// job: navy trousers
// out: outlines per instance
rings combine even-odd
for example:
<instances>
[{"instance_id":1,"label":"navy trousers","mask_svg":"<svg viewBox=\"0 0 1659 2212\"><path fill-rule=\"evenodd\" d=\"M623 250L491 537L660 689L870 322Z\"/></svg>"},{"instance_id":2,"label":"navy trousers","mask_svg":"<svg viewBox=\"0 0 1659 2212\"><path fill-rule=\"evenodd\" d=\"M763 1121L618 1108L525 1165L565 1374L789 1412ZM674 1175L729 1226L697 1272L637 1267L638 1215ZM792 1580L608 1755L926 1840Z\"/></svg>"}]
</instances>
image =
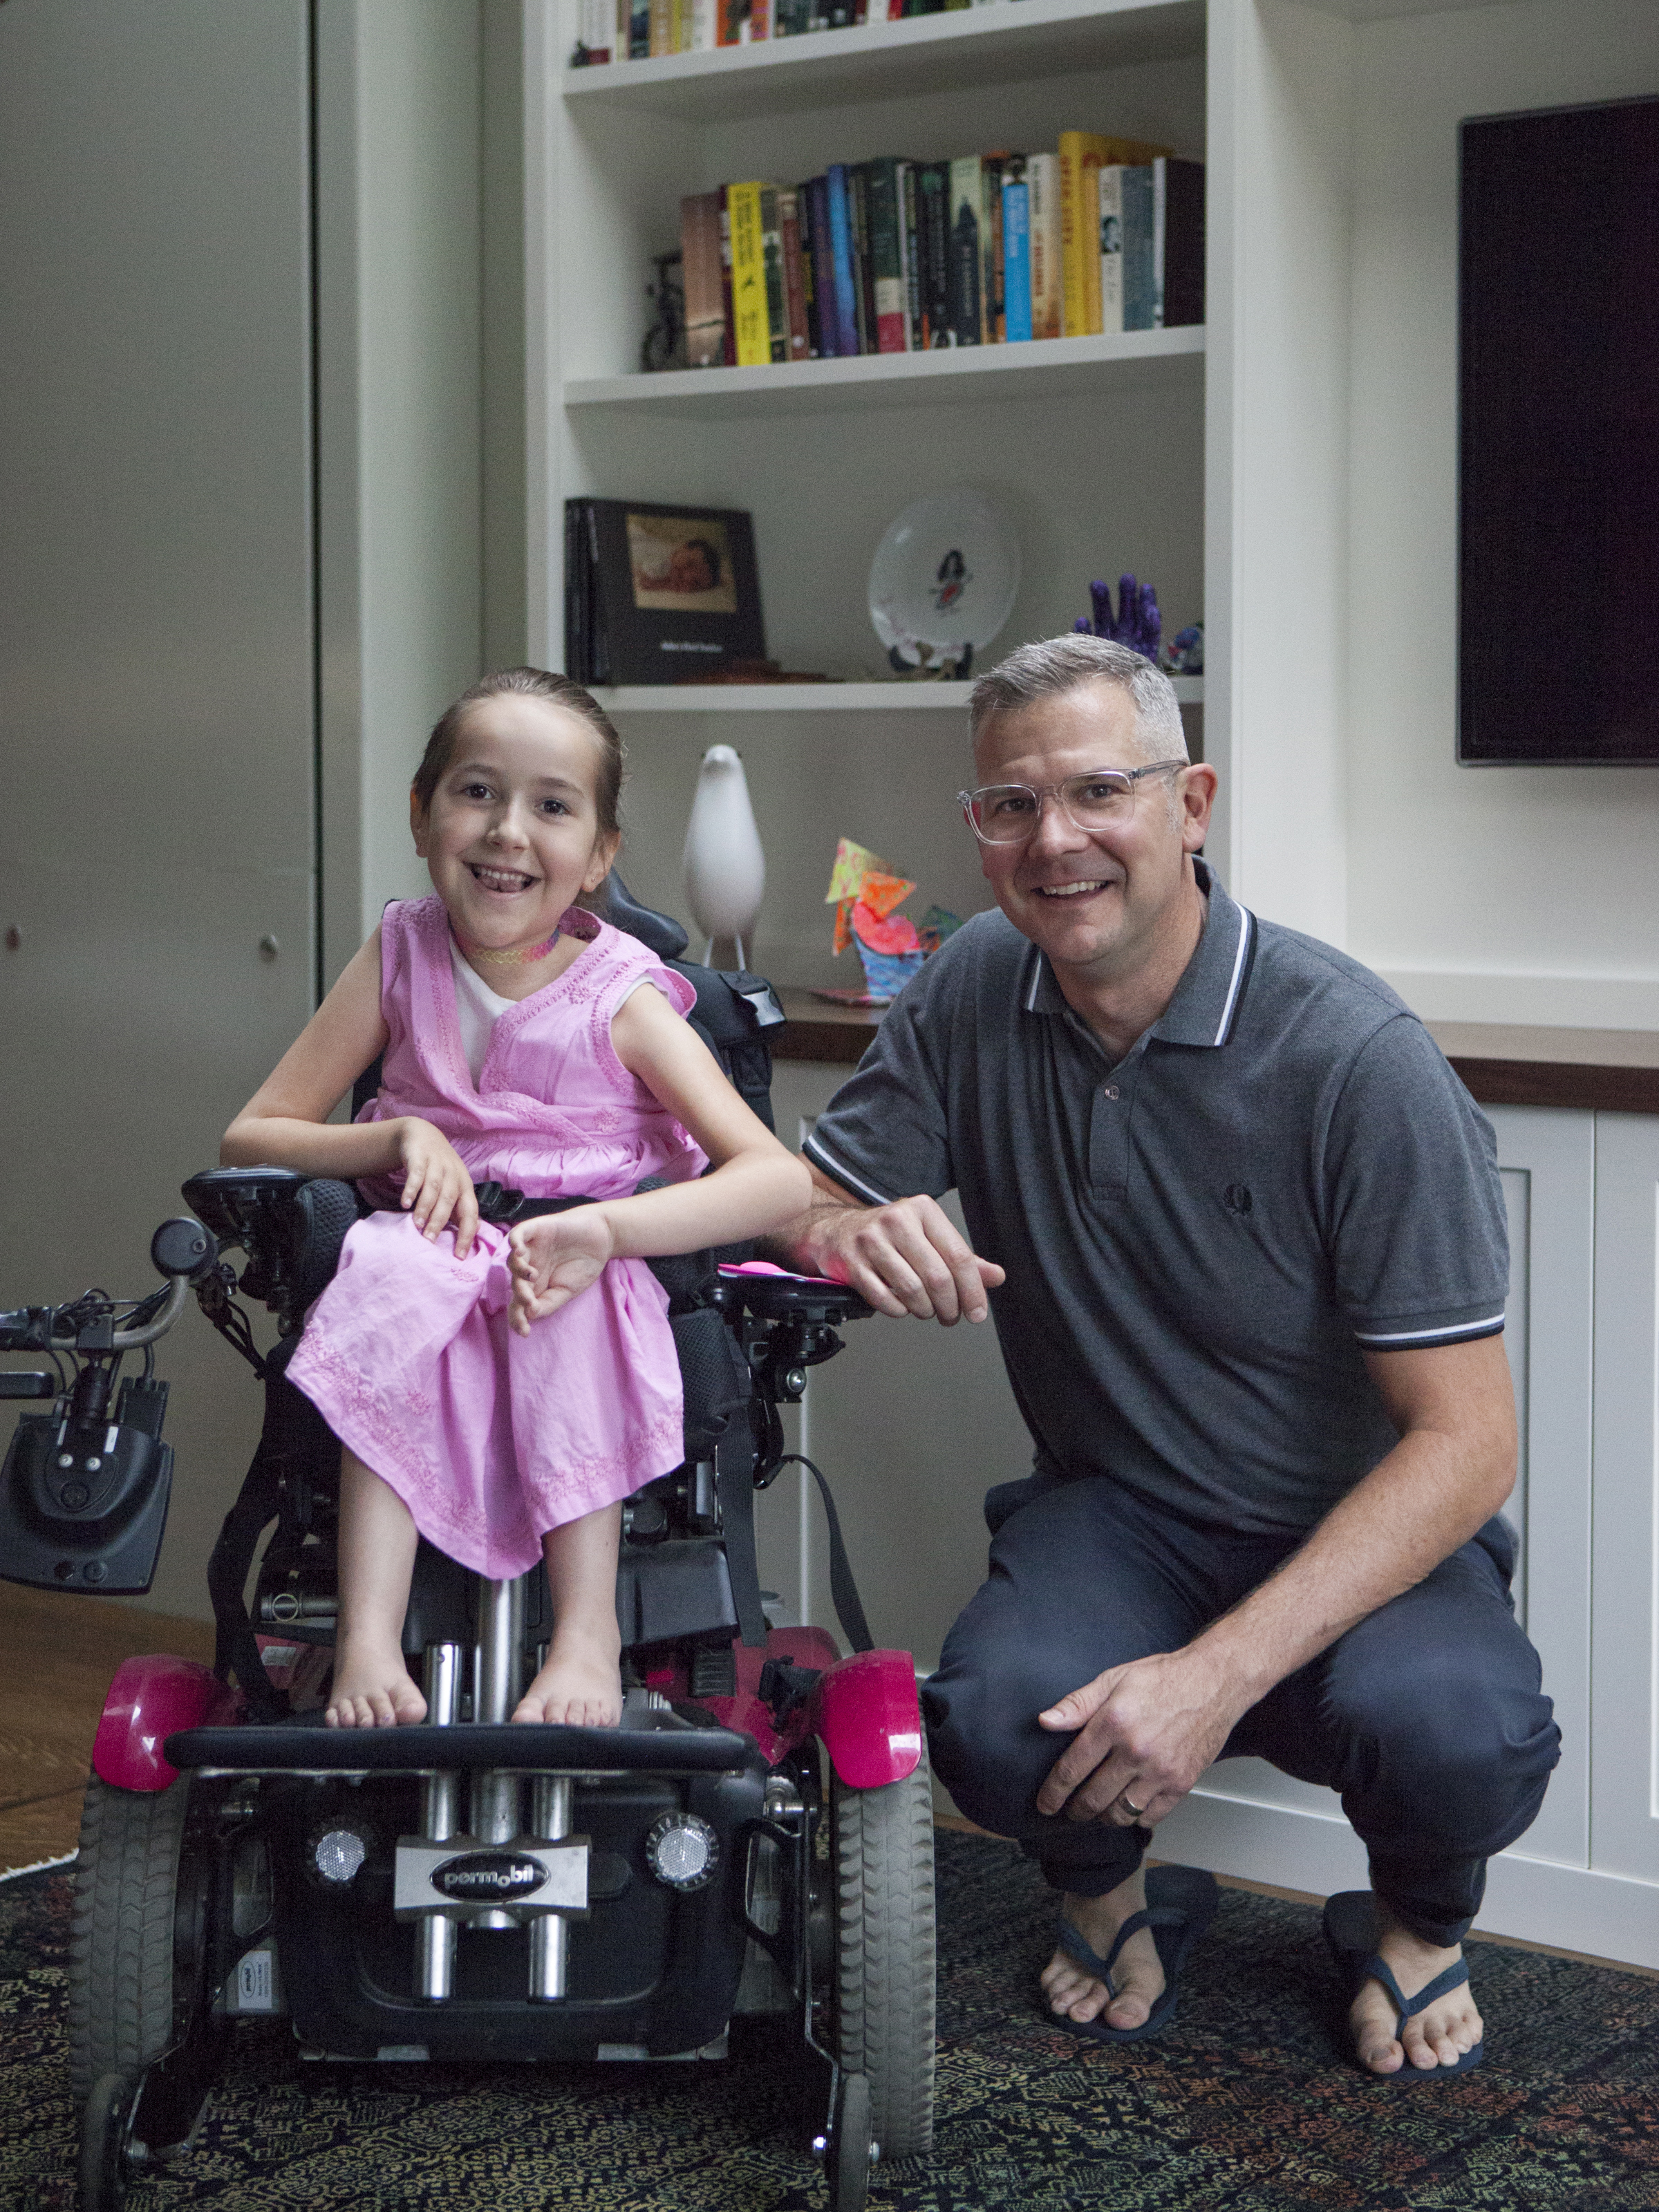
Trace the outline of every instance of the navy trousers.
<instances>
[{"instance_id":1,"label":"navy trousers","mask_svg":"<svg viewBox=\"0 0 1659 2212\"><path fill-rule=\"evenodd\" d=\"M1334 1788L1369 1854L1373 1888L1424 1939L1447 1946L1461 1941L1483 1897L1486 1858L1515 1840L1536 1816L1560 1743L1535 1653L1515 1620L1509 1589L1514 1540L1497 1519L1419 1584L1371 1614L1243 1716L1220 1756L1258 1755L1302 1780ZM1036 1715L1112 1666L1183 1646L1267 1577L1297 1543L1194 1525L1140 1503L1099 1477L1055 1483L1037 1478L992 1490L985 1508L993 1534L988 1577L955 1623L922 1699L935 1769L964 1815L1018 1842L1057 1889L1087 1897L1113 1890L1139 1866L1152 1831L1037 1814L1035 1795L1067 1740L1038 1727Z\"/></svg>"}]
</instances>

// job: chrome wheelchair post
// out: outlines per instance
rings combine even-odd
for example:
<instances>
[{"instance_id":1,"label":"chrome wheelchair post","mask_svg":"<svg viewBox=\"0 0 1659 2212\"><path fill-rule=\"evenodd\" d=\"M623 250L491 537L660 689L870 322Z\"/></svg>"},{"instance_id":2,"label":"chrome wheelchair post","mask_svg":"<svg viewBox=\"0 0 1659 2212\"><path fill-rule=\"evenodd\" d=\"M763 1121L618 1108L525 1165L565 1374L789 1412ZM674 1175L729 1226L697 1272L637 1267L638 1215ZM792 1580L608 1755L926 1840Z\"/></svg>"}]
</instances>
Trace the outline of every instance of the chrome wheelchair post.
<instances>
[{"instance_id":1,"label":"chrome wheelchair post","mask_svg":"<svg viewBox=\"0 0 1659 2212\"><path fill-rule=\"evenodd\" d=\"M441 2001L452 1996L457 1938L456 1923L446 1917L432 1913L417 1923L416 1994L425 2000ZM452 1643L428 1644L425 1656L425 1684L429 1723L449 1726L456 1721L459 1707L460 1647ZM453 1771L428 1775L422 1787L422 1835L435 1842L454 1836L457 1827L457 1777Z\"/></svg>"},{"instance_id":2,"label":"chrome wheelchair post","mask_svg":"<svg viewBox=\"0 0 1659 2212\"><path fill-rule=\"evenodd\" d=\"M473 1717L477 1723L501 1723L508 1720L519 1698L525 1607L523 1578L479 1581L480 1638L475 1650ZM514 1774L483 1771L474 1777L471 1796L471 1832L481 1844L510 1842L520 1832L520 1778ZM471 1926L501 1929L517 1924L510 1913L486 1907L471 1918Z\"/></svg>"},{"instance_id":3,"label":"chrome wheelchair post","mask_svg":"<svg viewBox=\"0 0 1659 2212\"><path fill-rule=\"evenodd\" d=\"M530 1932L530 1997L535 2001L553 2002L562 1998L566 1990L568 1926L563 1915L549 1911L532 1920ZM532 1784L532 1832L536 1840L557 1841L570 1833L573 1785L569 1776L538 1776Z\"/></svg>"}]
</instances>

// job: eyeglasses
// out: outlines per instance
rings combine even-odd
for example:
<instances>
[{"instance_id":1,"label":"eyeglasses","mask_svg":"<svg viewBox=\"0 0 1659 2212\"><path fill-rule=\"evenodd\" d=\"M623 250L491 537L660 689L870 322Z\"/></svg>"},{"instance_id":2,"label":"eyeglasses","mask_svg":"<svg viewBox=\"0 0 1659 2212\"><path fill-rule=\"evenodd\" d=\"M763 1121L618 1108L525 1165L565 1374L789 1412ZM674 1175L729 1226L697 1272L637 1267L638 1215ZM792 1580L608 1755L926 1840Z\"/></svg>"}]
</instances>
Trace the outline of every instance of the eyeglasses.
<instances>
[{"instance_id":1,"label":"eyeglasses","mask_svg":"<svg viewBox=\"0 0 1659 2212\"><path fill-rule=\"evenodd\" d=\"M1027 842L1039 826L1042 800L1055 796L1071 824L1088 834L1127 820L1133 811L1138 783L1145 777L1188 767L1188 761L1168 759L1131 770L1104 769L1082 773L1040 789L1017 784L991 785L957 794L970 828L981 843L1013 844Z\"/></svg>"}]
</instances>

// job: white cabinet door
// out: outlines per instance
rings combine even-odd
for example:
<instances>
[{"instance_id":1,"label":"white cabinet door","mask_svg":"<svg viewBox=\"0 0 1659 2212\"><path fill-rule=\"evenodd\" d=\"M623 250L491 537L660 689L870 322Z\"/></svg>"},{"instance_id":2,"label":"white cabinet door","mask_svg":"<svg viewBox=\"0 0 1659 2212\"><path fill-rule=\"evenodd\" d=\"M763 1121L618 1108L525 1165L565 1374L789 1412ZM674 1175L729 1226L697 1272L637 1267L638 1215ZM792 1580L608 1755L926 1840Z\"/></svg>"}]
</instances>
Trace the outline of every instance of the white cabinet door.
<instances>
[{"instance_id":1,"label":"white cabinet door","mask_svg":"<svg viewBox=\"0 0 1659 2212\"><path fill-rule=\"evenodd\" d=\"M1589 1112L1549 1109L1492 1109L1509 1213L1511 1269L1504 1337L1515 1383L1521 1444L1516 1487L1506 1511L1522 1539L1514 1591L1517 1612L1542 1660L1544 1688L1553 1700L1563 1737L1562 1759L1536 1822L1512 1849L1520 1856L1583 1867L1589 1863L1590 1485L1594 1252L1595 1118Z\"/></svg>"},{"instance_id":2,"label":"white cabinet door","mask_svg":"<svg viewBox=\"0 0 1659 2212\"><path fill-rule=\"evenodd\" d=\"M1597 1117L1596 1286L1592 1779L1589 1863L1599 1873L1659 1882L1659 1712L1656 1709L1656 1576L1659 1551L1659 1425L1655 1407L1659 1374L1659 1118L1607 1113Z\"/></svg>"},{"instance_id":3,"label":"white cabinet door","mask_svg":"<svg viewBox=\"0 0 1659 2212\"><path fill-rule=\"evenodd\" d=\"M1588 1112L1510 1108L1492 1109L1509 1216L1511 1270L1504 1338L1515 1379L1520 1437L1518 1484L1506 1511L1522 1539L1515 1592L1517 1613L1541 1656L1545 1688L1553 1698L1564 1739L1563 1755L1540 1816L1508 1856L1581 1868L1588 1864L1589 1526L1595 1117ZM1195 1795L1210 1804L1181 1808L1164 1832L1185 1852L1224 1871L1328 1890L1364 1877L1334 1793L1279 1773L1260 1759L1237 1759L1212 1766Z\"/></svg>"}]
</instances>

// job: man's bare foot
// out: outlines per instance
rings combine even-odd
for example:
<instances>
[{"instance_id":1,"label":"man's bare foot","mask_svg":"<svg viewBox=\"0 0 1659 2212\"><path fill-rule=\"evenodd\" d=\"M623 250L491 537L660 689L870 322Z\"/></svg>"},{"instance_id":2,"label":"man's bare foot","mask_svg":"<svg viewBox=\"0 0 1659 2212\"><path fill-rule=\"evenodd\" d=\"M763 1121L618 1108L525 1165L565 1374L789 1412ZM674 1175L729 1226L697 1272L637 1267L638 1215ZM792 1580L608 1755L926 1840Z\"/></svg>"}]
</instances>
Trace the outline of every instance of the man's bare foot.
<instances>
[{"instance_id":1,"label":"man's bare foot","mask_svg":"<svg viewBox=\"0 0 1659 2212\"><path fill-rule=\"evenodd\" d=\"M1128 1938L1112 1970L1118 1994L1112 1997L1103 1983L1061 1949L1057 1949L1039 1979L1053 2012L1084 2024L1103 2014L1108 2026L1129 2030L1143 2025L1166 1986L1152 1929L1142 1928ZM1112 1893L1090 1899L1066 1893L1062 1901L1063 1916L1100 1957L1107 1956L1123 1923L1146 1905L1144 1870L1139 1870Z\"/></svg>"},{"instance_id":2,"label":"man's bare foot","mask_svg":"<svg viewBox=\"0 0 1659 2212\"><path fill-rule=\"evenodd\" d=\"M325 1724L330 1728L382 1727L417 1723L426 1718L428 1703L410 1676L397 1644L384 1645L362 1636L343 1638L337 1650L332 1686L325 1712Z\"/></svg>"},{"instance_id":3,"label":"man's bare foot","mask_svg":"<svg viewBox=\"0 0 1659 2212\"><path fill-rule=\"evenodd\" d=\"M1406 2021L1399 2035L1396 2008L1380 1984L1368 1978L1354 1999L1348 2015L1361 2064L1378 2075L1393 2075L1407 2064L1427 2071L1441 2066L1452 2067L1483 2039L1483 2025L1468 1984L1460 1985ZM1426 1942L1403 1926L1382 1899L1376 1900L1377 1954L1392 1972L1403 1995L1410 1999L1462 1958L1461 1945L1445 1948Z\"/></svg>"},{"instance_id":4,"label":"man's bare foot","mask_svg":"<svg viewBox=\"0 0 1659 2212\"><path fill-rule=\"evenodd\" d=\"M615 1727L621 1718L620 1638L613 1621L609 1632L568 1629L556 1634L546 1661L511 1717L517 1723Z\"/></svg>"}]
</instances>

